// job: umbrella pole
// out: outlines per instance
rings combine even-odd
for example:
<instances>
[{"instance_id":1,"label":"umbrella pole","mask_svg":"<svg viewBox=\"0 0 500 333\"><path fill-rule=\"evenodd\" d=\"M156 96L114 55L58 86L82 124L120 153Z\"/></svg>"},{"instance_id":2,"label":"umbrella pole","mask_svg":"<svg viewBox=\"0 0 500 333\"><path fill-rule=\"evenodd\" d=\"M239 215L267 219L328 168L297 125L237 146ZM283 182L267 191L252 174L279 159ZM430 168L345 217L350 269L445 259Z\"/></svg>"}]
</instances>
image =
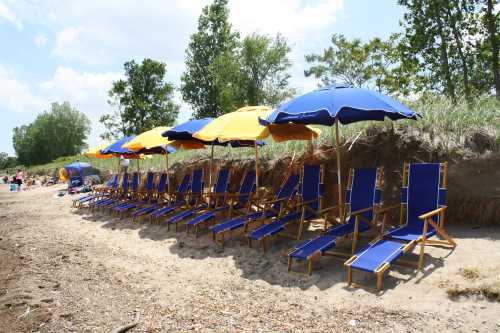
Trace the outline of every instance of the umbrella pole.
<instances>
[{"instance_id":1,"label":"umbrella pole","mask_svg":"<svg viewBox=\"0 0 500 333\"><path fill-rule=\"evenodd\" d=\"M254 143L255 153L255 164L256 178L255 182L256 186L256 193L257 205L259 202L259 170L260 168L259 163L259 159L258 148L257 143Z\"/></svg>"},{"instance_id":2,"label":"umbrella pole","mask_svg":"<svg viewBox=\"0 0 500 333\"><path fill-rule=\"evenodd\" d=\"M168 153L165 154L166 165L166 169L167 185L167 193L170 193L170 188L169 171L169 166Z\"/></svg>"},{"instance_id":3,"label":"umbrella pole","mask_svg":"<svg viewBox=\"0 0 500 333\"><path fill-rule=\"evenodd\" d=\"M338 188L338 199L339 211L340 223L344 223L344 217L343 196L341 170L341 161L340 144L339 131L338 120L336 117L335 122L335 127L336 149L337 168Z\"/></svg>"},{"instance_id":4,"label":"umbrella pole","mask_svg":"<svg viewBox=\"0 0 500 333\"><path fill-rule=\"evenodd\" d=\"M212 174L213 162L214 148L214 144L212 141L211 148L211 154L209 166L209 190L211 190L212 186Z\"/></svg>"}]
</instances>

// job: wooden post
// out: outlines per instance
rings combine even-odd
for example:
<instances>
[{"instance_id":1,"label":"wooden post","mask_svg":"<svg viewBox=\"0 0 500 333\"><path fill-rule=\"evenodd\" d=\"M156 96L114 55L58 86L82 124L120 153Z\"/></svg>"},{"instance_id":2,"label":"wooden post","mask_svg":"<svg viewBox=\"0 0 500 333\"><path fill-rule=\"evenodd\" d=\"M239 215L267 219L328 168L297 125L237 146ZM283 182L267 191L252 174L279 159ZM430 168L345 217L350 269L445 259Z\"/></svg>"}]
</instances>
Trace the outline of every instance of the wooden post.
<instances>
[{"instance_id":1,"label":"wooden post","mask_svg":"<svg viewBox=\"0 0 500 333\"><path fill-rule=\"evenodd\" d=\"M339 133L338 120L336 117L335 122L335 127L336 149L337 168L338 188L338 199L339 211L340 223L343 224L344 222L344 213L342 189L341 165L341 159L340 161L341 156L340 151L340 142Z\"/></svg>"}]
</instances>

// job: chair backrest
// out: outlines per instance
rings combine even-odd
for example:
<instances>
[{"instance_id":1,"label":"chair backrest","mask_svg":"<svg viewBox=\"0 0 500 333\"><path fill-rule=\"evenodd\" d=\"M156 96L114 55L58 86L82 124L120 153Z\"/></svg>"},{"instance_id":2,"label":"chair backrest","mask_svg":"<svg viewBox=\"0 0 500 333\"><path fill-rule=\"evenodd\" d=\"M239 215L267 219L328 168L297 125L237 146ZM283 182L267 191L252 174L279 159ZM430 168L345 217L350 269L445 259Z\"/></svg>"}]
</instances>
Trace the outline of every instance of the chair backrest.
<instances>
[{"instance_id":1,"label":"chair backrest","mask_svg":"<svg viewBox=\"0 0 500 333\"><path fill-rule=\"evenodd\" d=\"M201 169L197 169L192 172L191 189L191 195L201 195L203 191L204 186L203 177L203 170Z\"/></svg>"},{"instance_id":2,"label":"chair backrest","mask_svg":"<svg viewBox=\"0 0 500 333\"><path fill-rule=\"evenodd\" d=\"M404 211L403 218L407 218L403 221L409 227L417 231L422 232L423 222L418 217L423 214L429 212L445 205L446 199L447 175L447 163L417 163L415 164L405 164L403 175L403 184L401 194L402 211ZM435 216L434 221L439 223L439 216Z\"/></svg>"},{"instance_id":3,"label":"chair backrest","mask_svg":"<svg viewBox=\"0 0 500 333\"><path fill-rule=\"evenodd\" d=\"M278 191L275 198L276 200L288 198L289 199L293 196L295 195L300 178L300 176L296 174L292 173L288 177L282 185ZM276 203L272 206L273 209L278 210L281 206L285 202L281 201Z\"/></svg>"},{"instance_id":4,"label":"chair backrest","mask_svg":"<svg viewBox=\"0 0 500 333\"><path fill-rule=\"evenodd\" d=\"M347 214L379 204L381 199L381 178L383 173L382 168L359 168L350 170L348 185L346 192L346 198ZM372 222L373 216L373 209L360 214L367 220ZM347 223L355 223L355 216L351 215Z\"/></svg>"},{"instance_id":5,"label":"chair backrest","mask_svg":"<svg viewBox=\"0 0 500 333\"><path fill-rule=\"evenodd\" d=\"M213 192L218 194L227 192L229 184L229 178L230 174L229 169L220 169L218 173L218 174L216 182L213 187Z\"/></svg>"},{"instance_id":6,"label":"chair backrest","mask_svg":"<svg viewBox=\"0 0 500 333\"><path fill-rule=\"evenodd\" d=\"M255 190L256 186L255 184L256 176L255 170L247 170L243 179L240 185L239 191L238 202L241 205L245 205L248 201L250 198L251 192L252 194Z\"/></svg>"},{"instance_id":7,"label":"chair backrest","mask_svg":"<svg viewBox=\"0 0 500 333\"><path fill-rule=\"evenodd\" d=\"M146 182L145 187L146 191L151 192L153 190L154 186L154 173L152 172L148 172L146 178Z\"/></svg>"},{"instance_id":8,"label":"chair backrest","mask_svg":"<svg viewBox=\"0 0 500 333\"><path fill-rule=\"evenodd\" d=\"M191 184L190 183L190 176L189 174L185 174L183 178L179 184L177 191L178 193L185 194L189 189Z\"/></svg>"},{"instance_id":9,"label":"chair backrest","mask_svg":"<svg viewBox=\"0 0 500 333\"><path fill-rule=\"evenodd\" d=\"M121 188L122 192L124 193L128 191L129 183L129 175L128 173L124 173L122 177Z\"/></svg>"},{"instance_id":10,"label":"chair backrest","mask_svg":"<svg viewBox=\"0 0 500 333\"><path fill-rule=\"evenodd\" d=\"M118 174L112 174L111 178L110 178L106 184L106 186L112 188L116 188L118 184Z\"/></svg>"},{"instance_id":11,"label":"chair backrest","mask_svg":"<svg viewBox=\"0 0 500 333\"><path fill-rule=\"evenodd\" d=\"M303 202L308 202L307 206L314 210L320 210L320 201L323 193L322 174L322 169L320 165L304 165L303 167L300 191ZM312 212L308 210L308 214L312 214Z\"/></svg>"},{"instance_id":12,"label":"chair backrest","mask_svg":"<svg viewBox=\"0 0 500 333\"><path fill-rule=\"evenodd\" d=\"M157 193L163 193L166 191L168 179L167 181L167 174L165 173L161 173L160 177L157 184Z\"/></svg>"},{"instance_id":13,"label":"chair backrest","mask_svg":"<svg viewBox=\"0 0 500 333\"><path fill-rule=\"evenodd\" d=\"M133 172L132 176L131 185L131 191L136 192L139 190L139 184L140 176L139 172Z\"/></svg>"}]
</instances>

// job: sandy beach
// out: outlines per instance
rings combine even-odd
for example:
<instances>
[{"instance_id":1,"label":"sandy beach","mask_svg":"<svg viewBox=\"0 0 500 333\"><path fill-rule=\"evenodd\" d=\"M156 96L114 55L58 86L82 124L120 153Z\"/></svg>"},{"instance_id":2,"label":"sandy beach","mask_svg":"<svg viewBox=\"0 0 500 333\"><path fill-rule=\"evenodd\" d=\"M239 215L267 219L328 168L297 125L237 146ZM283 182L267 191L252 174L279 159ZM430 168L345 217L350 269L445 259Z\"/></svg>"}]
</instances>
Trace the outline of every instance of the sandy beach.
<instances>
[{"instance_id":1,"label":"sandy beach","mask_svg":"<svg viewBox=\"0 0 500 333\"><path fill-rule=\"evenodd\" d=\"M500 301L493 289L500 284L500 227L449 226L448 231L458 243L457 249L428 248L424 273L398 267L391 270L384 283L385 289L381 294L365 288L347 287L342 262L331 258L319 260L311 277L286 271L286 258L281 253L296 242L282 240L274 244L266 254L254 248L250 249L242 237L234 238L223 248L214 244L207 233L196 239L182 232L177 233L159 225L142 224L71 208L71 196L58 197L56 192L65 186L40 187L18 193L9 193L7 185L0 185L0 332L109 332L126 324L137 323L129 332L211 331L218 332L323 332L389 332L437 331L446 332L500 332ZM372 276L357 275L356 279L374 287Z\"/></svg>"}]
</instances>

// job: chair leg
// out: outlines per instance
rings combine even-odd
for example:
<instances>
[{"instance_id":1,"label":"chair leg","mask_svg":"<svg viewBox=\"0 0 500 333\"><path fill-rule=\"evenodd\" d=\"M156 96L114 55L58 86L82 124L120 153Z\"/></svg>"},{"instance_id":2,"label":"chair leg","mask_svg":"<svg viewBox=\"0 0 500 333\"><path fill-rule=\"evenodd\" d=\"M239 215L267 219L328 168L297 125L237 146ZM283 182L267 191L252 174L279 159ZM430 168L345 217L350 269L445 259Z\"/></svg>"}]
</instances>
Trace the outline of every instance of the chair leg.
<instances>
[{"instance_id":1,"label":"chair leg","mask_svg":"<svg viewBox=\"0 0 500 333\"><path fill-rule=\"evenodd\" d=\"M289 272L291 271L292 263L292 259L293 261L292 257L288 256L288 258L287 271Z\"/></svg>"},{"instance_id":2,"label":"chair leg","mask_svg":"<svg viewBox=\"0 0 500 333\"><path fill-rule=\"evenodd\" d=\"M376 286L377 290L382 290L382 286L383 272L378 272L380 273L376 273Z\"/></svg>"},{"instance_id":3,"label":"chair leg","mask_svg":"<svg viewBox=\"0 0 500 333\"><path fill-rule=\"evenodd\" d=\"M307 266L307 275L310 276L311 276L313 267L313 260L315 260L311 257L308 261Z\"/></svg>"}]
</instances>

